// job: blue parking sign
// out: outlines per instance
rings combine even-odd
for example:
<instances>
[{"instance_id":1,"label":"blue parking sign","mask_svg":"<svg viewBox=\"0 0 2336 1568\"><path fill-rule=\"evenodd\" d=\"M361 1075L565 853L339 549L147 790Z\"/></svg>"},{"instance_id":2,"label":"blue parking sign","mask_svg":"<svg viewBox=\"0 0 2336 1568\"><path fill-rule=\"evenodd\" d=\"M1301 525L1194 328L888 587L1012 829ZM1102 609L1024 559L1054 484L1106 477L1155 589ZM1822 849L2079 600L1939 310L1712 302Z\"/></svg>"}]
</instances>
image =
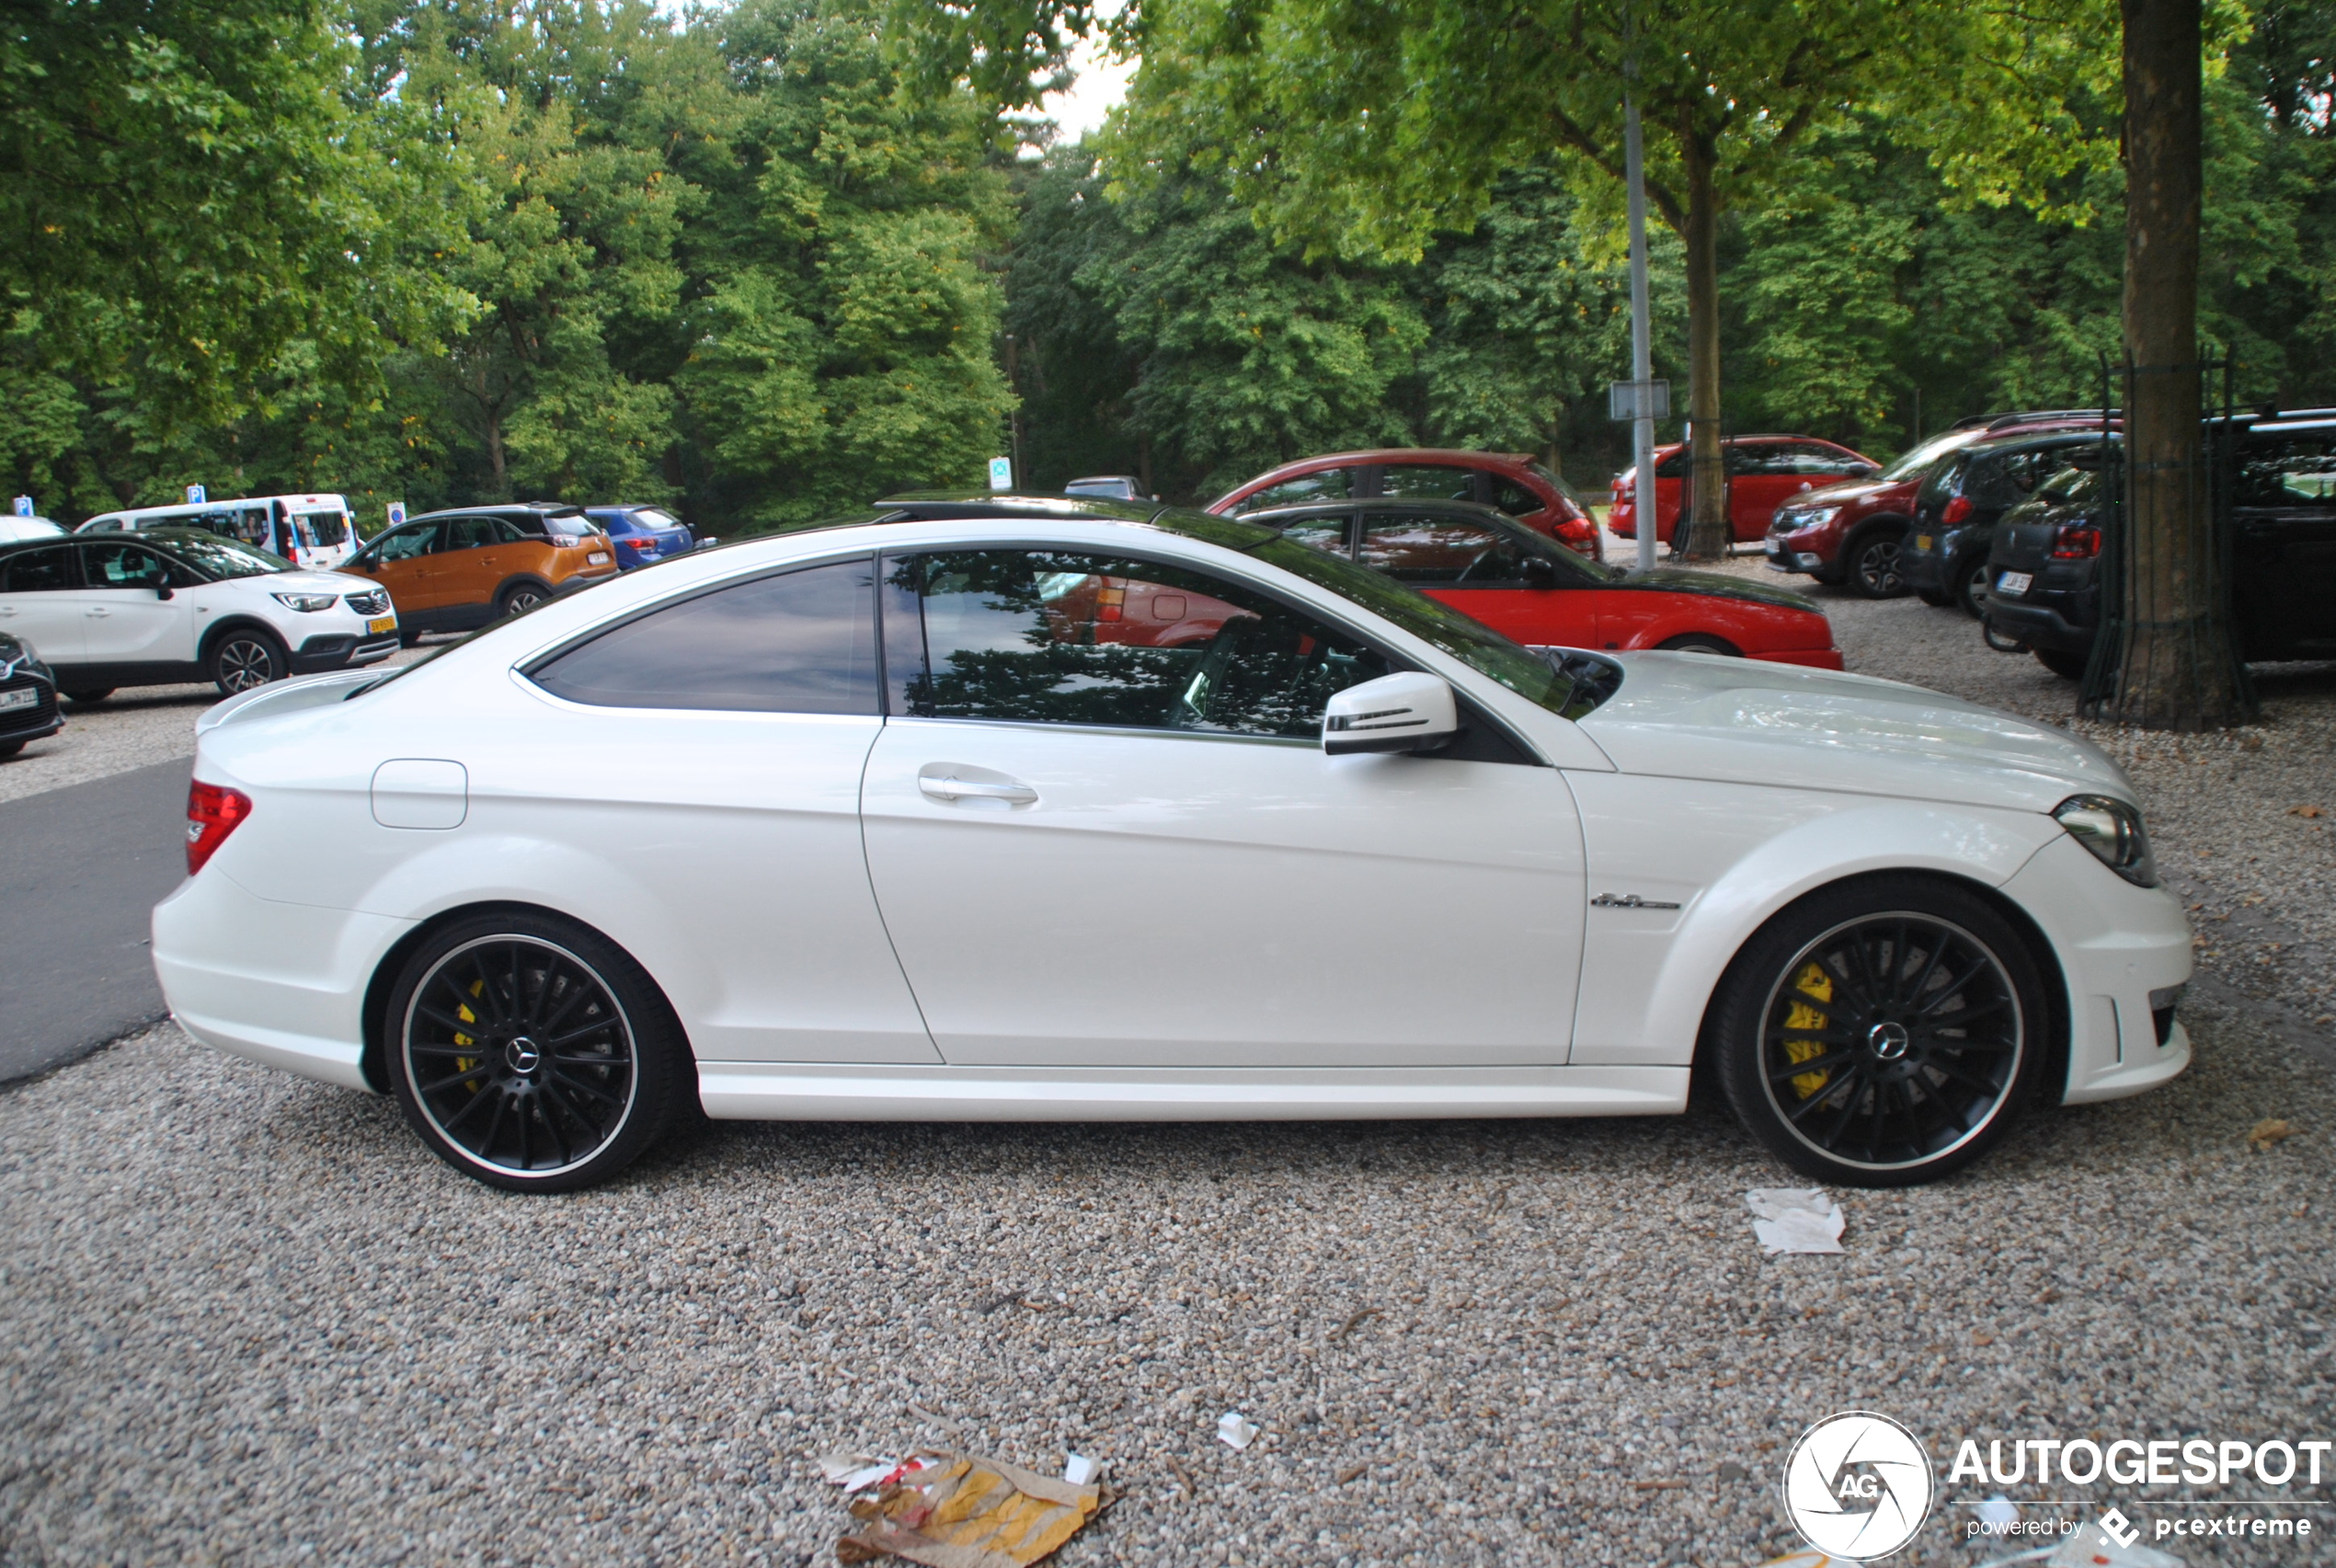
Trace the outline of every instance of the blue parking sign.
<instances>
[{"instance_id":1,"label":"blue parking sign","mask_svg":"<svg viewBox=\"0 0 2336 1568\"><path fill-rule=\"evenodd\" d=\"M36 515L33 498L24 495L14 497L13 507L14 515L21 517L31 517Z\"/></svg>"},{"instance_id":2,"label":"blue parking sign","mask_svg":"<svg viewBox=\"0 0 2336 1568\"><path fill-rule=\"evenodd\" d=\"M1000 456L991 458L989 462L989 487L993 490L1007 490L1013 487L1013 465L1010 457Z\"/></svg>"},{"instance_id":3,"label":"blue parking sign","mask_svg":"<svg viewBox=\"0 0 2336 1568\"><path fill-rule=\"evenodd\" d=\"M206 502L207 497L205 486L200 484L195 484L186 486L185 494L187 505L199 505Z\"/></svg>"}]
</instances>

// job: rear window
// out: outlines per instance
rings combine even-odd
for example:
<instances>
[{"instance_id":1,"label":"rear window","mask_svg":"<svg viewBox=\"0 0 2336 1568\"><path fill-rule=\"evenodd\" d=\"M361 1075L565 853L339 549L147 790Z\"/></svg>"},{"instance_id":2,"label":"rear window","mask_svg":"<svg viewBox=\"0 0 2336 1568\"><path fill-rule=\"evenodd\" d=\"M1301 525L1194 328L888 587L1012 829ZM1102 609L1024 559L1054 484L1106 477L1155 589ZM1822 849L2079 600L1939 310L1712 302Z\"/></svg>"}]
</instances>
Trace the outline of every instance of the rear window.
<instances>
[{"instance_id":1,"label":"rear window","mask_svg":"<svg viewBox=\"0 0 2336 1568\"><path fill-rule=\"evenodd\" d=\"M1918 500L1925 503L1941 502L1957 492L1971 461L1968 456L1957 456L1935 465L1918 491Z\"/></svg>"}]
</instances>

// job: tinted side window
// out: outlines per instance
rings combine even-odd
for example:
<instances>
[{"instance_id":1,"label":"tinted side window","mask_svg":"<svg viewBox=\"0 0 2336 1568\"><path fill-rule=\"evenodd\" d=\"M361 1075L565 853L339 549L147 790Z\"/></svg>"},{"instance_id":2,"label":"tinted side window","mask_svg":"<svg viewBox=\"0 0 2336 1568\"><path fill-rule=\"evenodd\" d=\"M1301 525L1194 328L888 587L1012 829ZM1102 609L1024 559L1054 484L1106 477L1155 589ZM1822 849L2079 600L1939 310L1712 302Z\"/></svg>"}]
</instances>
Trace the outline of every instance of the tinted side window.
<instances>
[{"instance_id":1,"label":"tinted side window","mask_svg":"<svg viewBox=\"0 0 2336 1568\"><path fill-rule=\"evenodd\" d=\"M879 711L875 641L873 562L861 560L800 569L715 590L624 623L529 672L535 681L563 698L597 705L676 709L874 715Z\"/></svg>"},{"instance_id":2,"label":"tinted side window","mask_svg":"<svg viewBox=\"0 0 2336 1568\"><path fill-rule=\"evenodd\" d=\"M1655 471L1657 480L1685 478L1689 473L1691 462L1691 452L1683 445L1679 450L1657 462Z\"/></svg>"},{"instance_id":3,"label":"tinted side window","mask_svg":"<svg viewBox=\"0 0 2336 1568\"><path fill-rule=\"evenodd\" d=\"M1269 486L1242 500L1234 509L1236 514L1278 507L1350 498L1355 471L1345 468L1335 468L1296 477Z\"/></svg>"},{"instance_id":4,"label":"tinted side window","mask_svg":"<svg viewBox=\"0 0 2336 1568\"><path fill-rule=\"evenodd\" d=\"M422 523L394 531L382 536L372 548L370 553L372 559L387 562L401 561L432 553L439 528L438 523Z\"/></svg>"},{"instance_id":5,"label":"tinted side window","mask_svg":"<svg viewBox=\"0 0 2336 1568\"><path fill-rule=\"evenodd\" d=\"M1359 559L1363 564L1403 582L1420 586L1498 586L1521 580L1520 553L1515 543L1493 530L1458 519L1427 514L1376 513L1365 515Z\"/></svg>"},{"instance_id":6,"label":"tinted side window","mask_svg":"<svg viewBox=\"0 0 2336 1568\"><path fill-rule=\"evenodd\" d=\"M2239 449L2235 496L2236 505L2255 507L2291 508L2336 505L2336 444L2329 437L2318 435L2275 441L2250 441Z\"/></svg>"},{"instance_id":7,"label":"tinted side window","mask_svg":"<svg viewBox=\"0 0 2336 1568\"><path fill-rule=\"evenodd\" d=\"M1264 525L1277 529L1285 538L1342 556L1351 554L1350 536L1351 512L1339 512L1328 515L1301 517L1287 520L1263 519Z\"/></svg>"},{"instance_id":8,"label":"tinted side window","mask_svg":"<svg viewBox=\"0 0 2336 1568\"><path fill-rule=\"evenodd\" d=\"M1345 634L1241 586L1184 568L1129 559L1059 551L996 550L928 555L896 562L888 571L887 644L904 711L914 716L1016 721L1313 738L1329 694L1388 671L1383 658ZM925 659L903 681L898 668L909 639L893 624L910 604L921 608Z\"/></svg>"},{"instance_id":9,"label":"tinted side window","mask_svg":"<svg viewBox=\"0 0 2336 1568\"><path fill-rule=\"evenodd\" d=\"M184 568L175 569L155 553L132 544L109 542L83 546L83 568L87 587L104 589L151 589L165 581L174 588L194 587L199 580Z\"/></svg>"},{"instance_id":10,"label":"tinted side window","mask_svg":"<svg viewBox=\"0 0 2336 1568\"><path fill-rule=\"evenodd\" d=\"M1957 455L1934 466L1918 491L1918 502L1937 504L1958 493L1963 482L1963 478L1972 461L1968 456Z\"/></svg>"},{"instance_id":11,"label":"tinted side window","mask_svg":"<svg viewBox=\"0 0 2336 1568\"><path fill-rule=\"evenodd\" d=\"M1475 471L1470 468L1445 464L1389 464L1381 469L1380 495L1391 498L1452 499L1471 502L1474 498Z\"/></svg>"},{"instance_id":12,"label":"tinted side window","mask_svg":"<svg viewBox=\"0 0 2336 1568\"><path fill-rule=\"evenodd\" d=\"M1514 517L1523 517L1542 511L1548 504L1540 496L1510 479L1491 475L1491 504L1506 514Z\"/></svg>"},{"instance_id":13,"label":"tinted side window","mask_svg":"<svg viewBox=\"0 0 2336 1568\"><path fill-rule=\"evenodd\" d=\"M443 551L459 551L506 542L497 527L497 520L487 517L459 517L445 521Z\"/></svg>"},{"instance_id":14,"label":"tinted side window","mask_svg":"<svg viewBox=\"0 0 2336 1568\"><path fill-rule=\"evenodd\" d=\"M74 589L80 586L74 564L74 546L54 545L0 555L0 592L16 593Z\"/></svg>"},{"instance_id":15,"label":"tinted side window","mask_svg":"<svg viewBox=\"0 0 2336 1568\"><path fill-rule=\"evenodd\" d=\"M1725 471L1731 477L1758 475L1787 475L1797 472L1792 449L1778 442L1739 442L1724 448Z\"/></svg>"}]
</instances>

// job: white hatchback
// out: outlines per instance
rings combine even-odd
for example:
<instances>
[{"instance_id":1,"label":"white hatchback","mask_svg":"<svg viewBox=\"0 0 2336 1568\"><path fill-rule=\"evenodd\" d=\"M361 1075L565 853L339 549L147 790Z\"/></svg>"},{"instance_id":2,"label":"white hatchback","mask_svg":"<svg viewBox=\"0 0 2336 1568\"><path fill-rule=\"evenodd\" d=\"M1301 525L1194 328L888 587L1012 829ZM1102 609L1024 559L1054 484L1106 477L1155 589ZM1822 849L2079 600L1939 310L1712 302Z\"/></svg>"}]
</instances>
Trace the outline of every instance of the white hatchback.
<instances>
[{"instance_id":1,"label":"white hatchback","mask_svg":"<svg viewBox=\"0 0 2336 1568\"><path fill-rule=\"evenodd\" d=\"M931 501L694 555L502 624L392 675L309 681L223 703L202 721L189 820L189 879L155 911L155 960L174 1013L197 1039L333 1083L395 1093L421 1139L459 1170L512 1190L575 1187L621 1169L693 1098L713 1117L804 1119L1148 1119L1551 1116L1678 1112L1700 1055L1748 1128L1782 1160L1820 1179L1889 1185L1936 1178L1981 1154L2024 1103L2103 1100L2163 1083L2190 1059L2173 1001L2191 972L2188 928L2154 874L2130 782L2097 750L2047 727L1900 684L1698 654L1534 654L1392 581L1250 524L1145 506L1012 498Z\"/></svg>"},{"instance_id":2,"label":"white hatchback","mask_svg":"<svg viewBox=\"0 0 2336 1568\"><path fill-rule=\"evenodd\" d=\"M0 627L30 642L54 671L61 692L83 704L99 701L119 687L211 681L228 696L292 675L361 668L392 656L399 647L395 611L379 584L338 573L303 570L244 543L197 530L168 529L137 533L111 533L0 547Z\"/></svg>"}]
</instances>

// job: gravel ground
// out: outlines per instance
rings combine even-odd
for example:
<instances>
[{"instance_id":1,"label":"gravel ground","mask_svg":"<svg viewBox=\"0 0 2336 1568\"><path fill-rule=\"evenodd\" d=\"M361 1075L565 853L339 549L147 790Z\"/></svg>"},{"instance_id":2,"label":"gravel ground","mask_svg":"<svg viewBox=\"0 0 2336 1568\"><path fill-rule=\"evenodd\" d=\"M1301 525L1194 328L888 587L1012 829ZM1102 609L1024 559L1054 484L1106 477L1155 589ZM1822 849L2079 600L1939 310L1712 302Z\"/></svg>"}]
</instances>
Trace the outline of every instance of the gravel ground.
<instances>
[{"instance_id":1,"label":"gravel ground","mask_svg":"<svg viewBox=\"0 0 2336 1568\"><path fill-rule=\"evenodd\" d=\"M2330 844L2290 807L2325 791L2330 675L2283 671L2262 726L2232 739L2125 742L2168 861L2197 894L2216 977L2185 1010L2200 1051L2191 1075L2141 1100L2038 1115L1978 1171L1910 1194L1844 1193L1846 1256L1762 1258L1741 1194L1790 1181L1706 1106L1678 1121L1176 1127L720 1127L675 1138L611 1188L553 1201L492 1195L424 1155L391 1105L212 1055L166 1026L0 1096L0 1562L75 1563L824 1562L846 1518L804 1455L942 1440L1047 1469L1070 1448L1105 1459L1119 1497L1060 1562L1749 1564L1792 1543L1775 1494L1783 1450L1804 1425L1839 1408L1878 1408L1911 1424L1943 1462L1962 1436L2327 1436L2332 1101L2324 966L2254 951L2249 919L2324 942ZM1852 664L2049 716L2072 692L2030 661L1987 653L1969 621L1907 601L1875 606L1824 592ZM1969 1484L1900 1562L1978 1564L1999 1552L1960 1544ZM2186 1545L2189 1562L2326 1562L2319 1546ZM1243 1410L1267 1436L1238 1455L1213 1437L1222 1411ZM2117 1497L2143 1519L2170 1515L2176 1492ZM2267 1116L2296 1132L2261 1153L2246 1138Z\"/></svg>"}]
</instances>

